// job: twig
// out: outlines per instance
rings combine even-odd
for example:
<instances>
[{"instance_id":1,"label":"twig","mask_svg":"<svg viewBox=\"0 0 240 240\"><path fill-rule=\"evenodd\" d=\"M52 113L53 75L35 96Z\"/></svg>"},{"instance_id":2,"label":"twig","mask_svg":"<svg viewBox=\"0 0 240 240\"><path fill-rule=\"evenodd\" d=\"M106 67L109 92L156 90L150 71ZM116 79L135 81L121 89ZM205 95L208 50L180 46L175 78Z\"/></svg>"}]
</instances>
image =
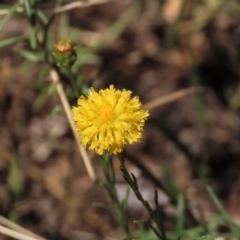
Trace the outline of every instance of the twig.
<instances>
[{"instance_id":1,"label":"twig","mask_svg":"<svg viewBox=\"0 0 240 240\"><path fill-rule=\"evenodd\" d=\"M74 122L73 122L71 113L71 109L69 105L68 101L62 86L59 80L59 76L56 70L52 69L50 72L51 77L53 82L56 84L56 88L61 102L71 128L75 139L78 144L78 147L80 154L82 157L88 173L92 181L96 181L96 176L89 158L85 148L77 142L79 142L79 137L76 131Z\"/></svg>"},{"instance_id":2,"label":"twig","mask_svg":"<svg viewBox=\"0 0 240 240\"><path fill-rule=\"evenodd\" d=\"M5 225L5 226L14 230L20 233L25 234L29 236L31 236L39 240L46 240L46 239L26 229L7 219L2 216L0 216L0 224Z\"/></svg>"},{"instance_id":3,"label":"twig","mask_svg":"<svg viewBox=\"0 0 240 240\"><path fill-rule=\"evenodd\" d=\"M203 88L201 87L191 87L189 88L177 91L173 93L169 94L165 96L162 96L149 102L145 104L144 104L142 108L151 111L160 106L167 104L189 95L194 93L197 92L202 92L203 90Z\"/></svg>"},{"instance_id":4,"label":"twig","mask_svg":"<svg viewBox=\"0 0 240 240\"><path fill-rule=\"evenodd\" d=\"M90 0L88 1L80 1L72 2L63 6L59 7L54 10L54 13L59 13L69 11L76 8L80 8L81 6L81 8L88 7L92 5L104 4L105 3L113 1L114 0Z\"/></svg>"}]
</instances>

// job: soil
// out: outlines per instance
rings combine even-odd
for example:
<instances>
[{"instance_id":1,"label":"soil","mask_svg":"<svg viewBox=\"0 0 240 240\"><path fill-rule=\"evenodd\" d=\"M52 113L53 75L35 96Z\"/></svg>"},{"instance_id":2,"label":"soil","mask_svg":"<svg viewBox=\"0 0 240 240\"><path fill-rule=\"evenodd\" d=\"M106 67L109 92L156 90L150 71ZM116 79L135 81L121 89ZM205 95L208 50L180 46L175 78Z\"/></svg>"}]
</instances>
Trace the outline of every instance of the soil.
<instances>
[{"instance_id":1,"label":"soil","mask_svg":"<svg viewBox=\"0 0 240 240\"><path fill-rule=\"evenodd\" d=\"M178 187L185 195L196 224L201 224L201 218L192 206L199 205L208 222L207 215L217 211L203 188L208 184L212 186L236 223L240 224L240 210L238 202L240 201L240 168L239 81L240 77L239 64L239 19L232 13L235 0L205 21L200 22L199 17L208 6L202 5L195 7L192 13L189 9L193 6L186 6L184 18L173 23L175 10L172 6L164 5L165 22L161 17L157 1L150 1L145 3L140 12L129 23L120 36L96 52L99 62L82 65L79 71L86 86L93 84L96 89L105 88L112 84L119 89L130 89L134 96L139 96L143 106L154 100L194 86L203 87L200 93L189 94L170 103L153 108L150 112L150 117L146 124L141 142L126 147L124 154L128 169L137 177L142 194L153 206L155 187L159 193L159 202L163 211L166 230L173 230L176 205L164 191L164 171L159 167L165 165L169 170ZM49 74L41 72L42 64L27 65L23 58L16 53L16 49L29 48L28 43L20 43L0 49L0 214L12 220L47 239L94 239L95 234L119 239L123 234L111 214L107 210L92 206L93 202L101 202L112 205L102 185L92 182L79 155L70 127L63 111L52 114L52 110L59 106L60 102L56 94L45 94L50 88ZM77 47L83 49L97 41L117 20L126 17L125 13L136 2L132 1L111 1L111 2L73 10L57 15L51 28L52 34L57 40L59 36L59 25L64 17L69 19L69 30L77 29L80 33L76 40ZM0 35L0 41L17 35L29 36L30 25L20 13L18 16L11 18ZM148 220L148 215L131 192L129 199L130 224L132 228L139 228L132 220L141 219ZM119 162L117 157L114 161L119 196L123 197L126 187L119 168ZM100 183L103 179L99 156L92 151L88 152ZM51 13L52 3L41 1L40 7L47 14ZM207 172L207 177L203 180L196 174L202 165ZM163 128L172 132L182 145L178 145ZM189 153L200 161L195 168ZM161 131L153 122L161 121ZM0 2L10 5L10 1ZM40 96L44 96L42 103Z\"/></svg>"}]
</instances>

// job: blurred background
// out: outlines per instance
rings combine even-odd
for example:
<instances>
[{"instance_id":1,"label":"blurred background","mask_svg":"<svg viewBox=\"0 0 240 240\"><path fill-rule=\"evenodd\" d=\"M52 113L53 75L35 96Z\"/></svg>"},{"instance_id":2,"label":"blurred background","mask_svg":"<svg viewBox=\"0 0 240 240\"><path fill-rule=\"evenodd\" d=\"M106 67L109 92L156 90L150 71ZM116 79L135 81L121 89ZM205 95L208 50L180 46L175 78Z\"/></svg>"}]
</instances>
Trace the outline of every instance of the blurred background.
<instances>
[{"instance_id":1,"label":"blurred background","mask_svg":"<svg viewBox=\"0 0 240 240\"><path fill-rule=\"evenodd\" d=\"M192 218L192 227L209 223L208 216L217 212L215 207L205 190L206 185L211 185L234 222L240 225L240 117L240 87L239 83L240 71L240 5L238 0L194 0L146 0L62 1L62 5L56 8L56 1L36 1L37 6L48 18L55 10L55 16L49 28L45 49L33 48L32 37L33 27L20 7L14 14L6 18L10 8L19 1L0 1L0 214L38 234L50 239L109 239L119 239L123 234L111 214L104 209L91 206L95 202L101 202L112 205L103 187L91 180L81 159L69 125L49 75L50 66L40 59L45 50L51 55L54 50L54 44L61 38L69 39L74 43L77 54L77 62L72 69L78 77L76 81L84 94L92 86L98 90L113 84L117 89L127 89L132 91L133 96L139 96L144 108L149 108L150 116L145 126L141 142L125 147L124 154L128 169L137 177L142 194L150 203L154 201L154 188L159 190L159 203L162 207L165 227L169 231L174 231L177 212L175 194L180 191L185 197L188 211ZM132 221L138 219L148 220L146 212L131 193L129 199L130 224L133 229L139 226ZM119 170L119 163L116 158L117 186L119 196L123 196L126 186ZM90 150L89 155L98 178L103 179L98 156ZM40 20L34 27L37 38L41 38L42 24ZM76 98L68 97L72 106L76 104ZM67 85L63 85L67 95L71 96ZM22 37L23 41L10 41ZM179 90L183 95L175 95ZM0 235L1 240L7 238Z\"/></svg>"}]
</instances>

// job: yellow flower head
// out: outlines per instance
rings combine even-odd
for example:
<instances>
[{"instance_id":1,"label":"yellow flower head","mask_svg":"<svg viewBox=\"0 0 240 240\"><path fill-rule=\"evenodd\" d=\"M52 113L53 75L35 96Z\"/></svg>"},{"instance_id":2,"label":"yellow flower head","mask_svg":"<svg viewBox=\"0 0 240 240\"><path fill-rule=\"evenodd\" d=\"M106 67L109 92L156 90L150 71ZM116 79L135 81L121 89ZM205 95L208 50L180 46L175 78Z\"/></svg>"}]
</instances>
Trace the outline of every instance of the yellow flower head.
<instances>
[{"instance_id":1,"label":"yellow flower head","mask_svg":"<svg viewBox=\"0 0 240 240\"><path fill-rule=\"evenodd\" d=\"M63 54L69 52L73 51L74 47L70 40L62 39L61 39L53 46L55 46L55 50L59 53Z\"/></svg>"},{"instance_id":2,"label":"yellow flower head","mask_svg":"<svg viewBox=\"0 0 240 240\"><path fill-rule=\"evenodd\" d=\"M80 143L85 146L88 145L90 150L91 148L101 155L106 151L108 151L112 154L116 154L122 151L125 144L127 144L139 141L142 135L142 129L146 119L149 115L148 111L144 110L140 110L141 104L138 97L131 97L131 91L123 90L124 91L116 90L112 84L110 87L97 93L93 88L91 88L87 97L81 96L78 100L78 105L72 109L73 120L75 121L77 131L80 137Z\"/></svg>"}]
</instances>

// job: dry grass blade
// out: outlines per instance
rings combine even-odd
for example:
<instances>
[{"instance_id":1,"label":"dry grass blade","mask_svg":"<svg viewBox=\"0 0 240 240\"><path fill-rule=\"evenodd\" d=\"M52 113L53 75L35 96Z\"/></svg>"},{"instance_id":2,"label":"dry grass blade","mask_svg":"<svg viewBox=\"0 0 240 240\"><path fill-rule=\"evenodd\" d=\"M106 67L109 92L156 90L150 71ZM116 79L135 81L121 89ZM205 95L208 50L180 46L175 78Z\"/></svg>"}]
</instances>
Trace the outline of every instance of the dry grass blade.
<instances>
[{"instance_id":1,"label":"dry grass blade","mask_svg":"<svg viewBox=\"0 0 240 240\"><path fill-rule=\"evenodd\" d=\"M9 9L3 9L1 10L0 11L0 17L2 15L6 15L9 11ZM17 11L15 12L20 13L24 11L24 8L22 7L17 8Z\"/></svg>"},{"instance_id":2,"label":"dry grass blade","mask_svg":"<svg viewBox=\"0 0 240 240\"><path fill-rule=\"evenodd\" d=\"M37 238L30 236L27 235L16 231L10 229L2 226L0 224L0 233L7 236L17 239L22 240L39 240L39 238Z\"/></svg>"},{"instance_id":3,"label":"dry grass blade","mask_svg":"<svg viewBox=\"0 0 240 240\"><path fill-rule=\"evenodd\" d=\"M25 234L39 240L46 240L46 239L22 227L16 224L1 216L0 217L0 224L1 224L16 231L20 233Z\"/></svg>"},{"instance_id":4,"label":"dry grass blade","mask_svg":"<svg viewBox=\"0 0 240 240\"><path fill-rule=\"evenodd\" d=\"M79 138L75 128L75 125L72 119L71 110L66 96L62 86L59 80L59 76L57 72L56 71L52 69L50 73L52 80L56 85L56 88L61 102L67 117L69 123L71 128L74 135L74 137L77 143ZM82 155L83 160L89 175L92 180L92 181L96 181L96 176L94 171L87 153L85 148L79 144L78 143L78 147L81 157Z\"/></svg>"},{"instance_id":5,"label":"dry grass blade","mask_svg":"<svg viewBox=\"0 0 240 240\"><path fill-rule=\"evenodd\" d=\"M88 1L80 1L72 2L62 6L55 9L54 8L54 13L59 13L66 12L72 10L76 8L82 8L89 7L89 6L102 4L113 1L114 0L90 0ZM6 15L9 11L9 9L1 9L0 12L0 16L2 15ZM18 13L20 13L24 11L24 9L23 7L19 7L17 10ZM18 1L21 2L23 1Z\"/></svg>"},{"instance_id":6,"label":"dry grass blade","mask_svg":"<svg viewBox=\"0 0 240 240\"><path fill-rule=\"evenodd\" d=\"M161 106L172 102L180 99L191 94L198 92L202 92L203 90L203 88L201 87L192 87L190 88L189 88L177 91L173 93L169 94L165 96L160 97L154 100L143 105L143 109L146 109L150 111L154 110L156 108Z\"/></svg>"},{"instance_id":7,"label":"dry grass blade","mask_svg":"<svg viewBox=\"0 0 240 240\"><path fill-rule=\"evenodd\" d=\"M113 1L114 0L91 0L87 1L80 1L72 2L63 6L59 7L54 10L54 13L59 13L69 11L73 9L78 8L88 7L94 5L101 4Z\"/></svg>"}]
</instances>

